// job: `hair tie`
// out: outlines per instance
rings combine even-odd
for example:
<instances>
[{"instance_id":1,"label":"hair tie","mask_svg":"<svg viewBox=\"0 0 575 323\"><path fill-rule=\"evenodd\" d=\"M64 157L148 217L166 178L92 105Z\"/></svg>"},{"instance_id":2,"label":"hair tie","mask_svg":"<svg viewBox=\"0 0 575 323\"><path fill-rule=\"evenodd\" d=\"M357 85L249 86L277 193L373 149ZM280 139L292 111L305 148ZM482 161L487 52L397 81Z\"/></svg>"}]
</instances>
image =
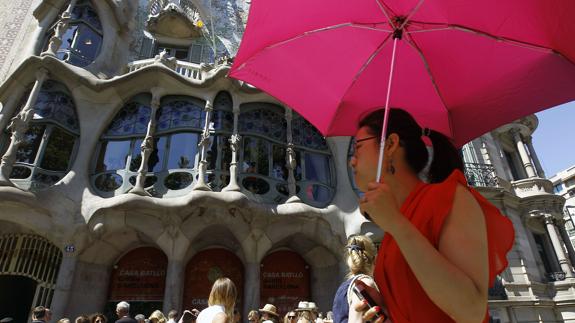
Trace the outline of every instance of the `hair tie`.
<instances>
[{"instance_id":1,"label":"hair tie","mask_svg":"<svg viewBox=\"0 0 575 323\"><path fill-rule=\"evenodd\" d=\"M427 128L422 128L422 132L421 136L428 137L429 137L431 133L431 129Z\"/></svg>"},{"instance_id":2,"label":"hair tie","mask_svg":"<svg viewBox=\"0 0 575 323\"><path fill-rule=\"evenodd\" d=\"M363 251L363 248L358 245L354 244L352 244L346 247L352 251L356 251L358 252Z\"/></svg>"}]
</instances>

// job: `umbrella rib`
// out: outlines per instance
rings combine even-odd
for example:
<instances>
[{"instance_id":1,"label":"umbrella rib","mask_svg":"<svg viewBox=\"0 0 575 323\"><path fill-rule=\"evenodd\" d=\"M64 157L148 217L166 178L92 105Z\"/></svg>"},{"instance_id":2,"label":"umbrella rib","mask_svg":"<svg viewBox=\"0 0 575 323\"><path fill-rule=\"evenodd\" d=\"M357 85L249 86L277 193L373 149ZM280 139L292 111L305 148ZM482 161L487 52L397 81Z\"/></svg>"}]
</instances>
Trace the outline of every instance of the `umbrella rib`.
<instances>
[{"instance_id":1,"label":"umbrella rib","mask_svg":"<svg viewBox=\"0 0 575 323\"><path fill-rule=\"evenodd\" d=\"M449 123L450 133L453 138L454 136L454 130L452 126L451 113L446 104L444 97L443 97L436 81L432 72L431 71L430 66L422 51L417 44L414 39L409 35L406 39L407 44L413 48L419 55L422 60L428 75L438 96L441 101L443 106L446 111L448 117Z\"/></svg>"},{"instance_id":2,"label":"umbrella rib","mask_svg":"<svg viewBox=\"0 0 575 323\"><path fill-rule=\"evenodd\" d=\"M320 28L308 31L297 35L285 40L281 41L265 47L262 50L270 49L290 42L309 35L325 31L333 30L341 28L348 27L378 31L385 32L391 32L391 30L387 30L385 29L372 27L358 23L341 23L343 24L334 25Z\"/></svg>"},{"instance_id":3,"label":"umbrella rib","mask_svg":"<svg viewBox=\"0 0 575 323\"><path fill-rule=\"evenodd\" d=\"M458 30L464 32L475 34L489 38L499 41L505 42L510 44L522 47L546 52L557 52L550 48L543 46L531 43L510 38L506 37L497 36L483 31L471 28L456 24L430 23L428 22L413 21L411 22L415 24L435 26L441 26L441 28L430 29L426 29L415 31L411 31L407 33L412 33L428 31Z\"/></svg>"},{"instance_id":4,"label":"umbrella rib","mask_svg":"<svg viewBox=\"0 0 575 323\"><path fill-rule=\"evenodd\" d=\"M390 16L386 10L388 10L394 15L395 15L391 9L383 2L379 0L375 0L380 9L383 13L387 19L390 25L390 26L394 26L394 24Z\"/></svg>"},{"instance_id":5,"label":"umbrella rib","mask_svg":"<svg viewBox=\"0 0 575 323\"><path fill-rule=\"evenodd\" d=\"M413 15L418 11L422 4L423 4L424 0L420 0L417 4L411 11L407 16L401 25L398 29L403 29L410 20Z\"/></svg>"},{"instance_id":6,"label":"umbrella rib","mask_svg":"<svg viewBox=\"0 0 575 323\"><path fill-rule=\"evenodd\" d=\"M353 86L357 81L363 72L369 65L373 60L381 51L386 43L391 38L392 34L389 34L381 43L376 49L364 63L355 75L350 84L343 93L344 96ZM337 112L341 106L342 102L342 100L341 99L336 110L336 114Z\"/></svg>"}]
</instances>

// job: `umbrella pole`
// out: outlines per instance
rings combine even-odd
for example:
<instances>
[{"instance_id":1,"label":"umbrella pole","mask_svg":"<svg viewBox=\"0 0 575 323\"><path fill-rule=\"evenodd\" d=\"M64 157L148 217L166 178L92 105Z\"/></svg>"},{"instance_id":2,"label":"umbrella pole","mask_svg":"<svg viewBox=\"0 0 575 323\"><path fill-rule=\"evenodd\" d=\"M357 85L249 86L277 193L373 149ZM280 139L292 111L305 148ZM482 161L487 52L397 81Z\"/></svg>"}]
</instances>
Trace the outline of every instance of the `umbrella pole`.
<instances>
[{"instance_id":1,"label":"umbrella pole","mask_svg":"<svg viewBox=\"0 0 575 323\"><path fill-rule=\"evenodd\" d=\"M388 82L387 92L384 117L380 142L380 147L377 170L376 181L380 182L381 179L383 162L384 157L385 141L387 133L388 119L390 109L389 105L391 92L391 87L394 69L396 53L397 43L401 36L398 37L394 36L393 49L392 53L391 64Z\"/></svg>"}]
</instances>

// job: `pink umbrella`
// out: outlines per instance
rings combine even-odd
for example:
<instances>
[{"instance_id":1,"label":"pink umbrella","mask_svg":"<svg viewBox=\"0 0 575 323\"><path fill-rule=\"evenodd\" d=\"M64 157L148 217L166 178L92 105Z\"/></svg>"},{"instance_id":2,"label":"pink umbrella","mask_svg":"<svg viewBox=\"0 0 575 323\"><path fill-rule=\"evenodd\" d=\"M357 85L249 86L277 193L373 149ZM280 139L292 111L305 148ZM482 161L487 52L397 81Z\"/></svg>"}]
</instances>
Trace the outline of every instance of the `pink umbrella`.
<instances>
[{"instance_id":1,"label":"pink umbrella","mask_svg":"<svg viewBox=\"0 0 575 323\"><path fill-rule=\"evenodd\" d=\"M400 107L409 111L421 125L440 131L452 138L458 146L496 127L529 114L575 99L575 0L490 0L474 1L452 0L291 0L287 1L252 0L247 27L230 76L254 85L293 108L313 124L326 136L354 135L359 117L376 107L389 106Z\"/></svg>"}]
</instances>

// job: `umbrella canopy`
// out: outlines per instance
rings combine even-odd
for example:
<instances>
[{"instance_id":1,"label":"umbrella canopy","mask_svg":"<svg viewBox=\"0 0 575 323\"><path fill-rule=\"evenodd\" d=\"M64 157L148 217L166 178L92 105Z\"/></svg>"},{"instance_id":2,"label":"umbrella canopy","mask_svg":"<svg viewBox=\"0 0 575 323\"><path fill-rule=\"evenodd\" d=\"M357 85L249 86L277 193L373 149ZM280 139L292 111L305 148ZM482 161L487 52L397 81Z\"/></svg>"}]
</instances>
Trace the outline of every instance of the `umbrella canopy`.
<instances>
[{"instance_id":1,"label":"umbrella canopy","mask_svg":"<svg viewBox=\"0 0 575 323\"><path fill-rule=\"evenodd\" d=\"M391 90L390 106L408 110L422 126L437 130L450 136L458 147L488 131L526 115L575 99L575 0L489 0L475 1L453 0L292 0L286 1L252 0L247 26L238 54L229 75L263 90L297 111L327 136L353 135L360 117L368 112L385 105L394 40L398 38Z\"/></svg>"}]
</instances>

